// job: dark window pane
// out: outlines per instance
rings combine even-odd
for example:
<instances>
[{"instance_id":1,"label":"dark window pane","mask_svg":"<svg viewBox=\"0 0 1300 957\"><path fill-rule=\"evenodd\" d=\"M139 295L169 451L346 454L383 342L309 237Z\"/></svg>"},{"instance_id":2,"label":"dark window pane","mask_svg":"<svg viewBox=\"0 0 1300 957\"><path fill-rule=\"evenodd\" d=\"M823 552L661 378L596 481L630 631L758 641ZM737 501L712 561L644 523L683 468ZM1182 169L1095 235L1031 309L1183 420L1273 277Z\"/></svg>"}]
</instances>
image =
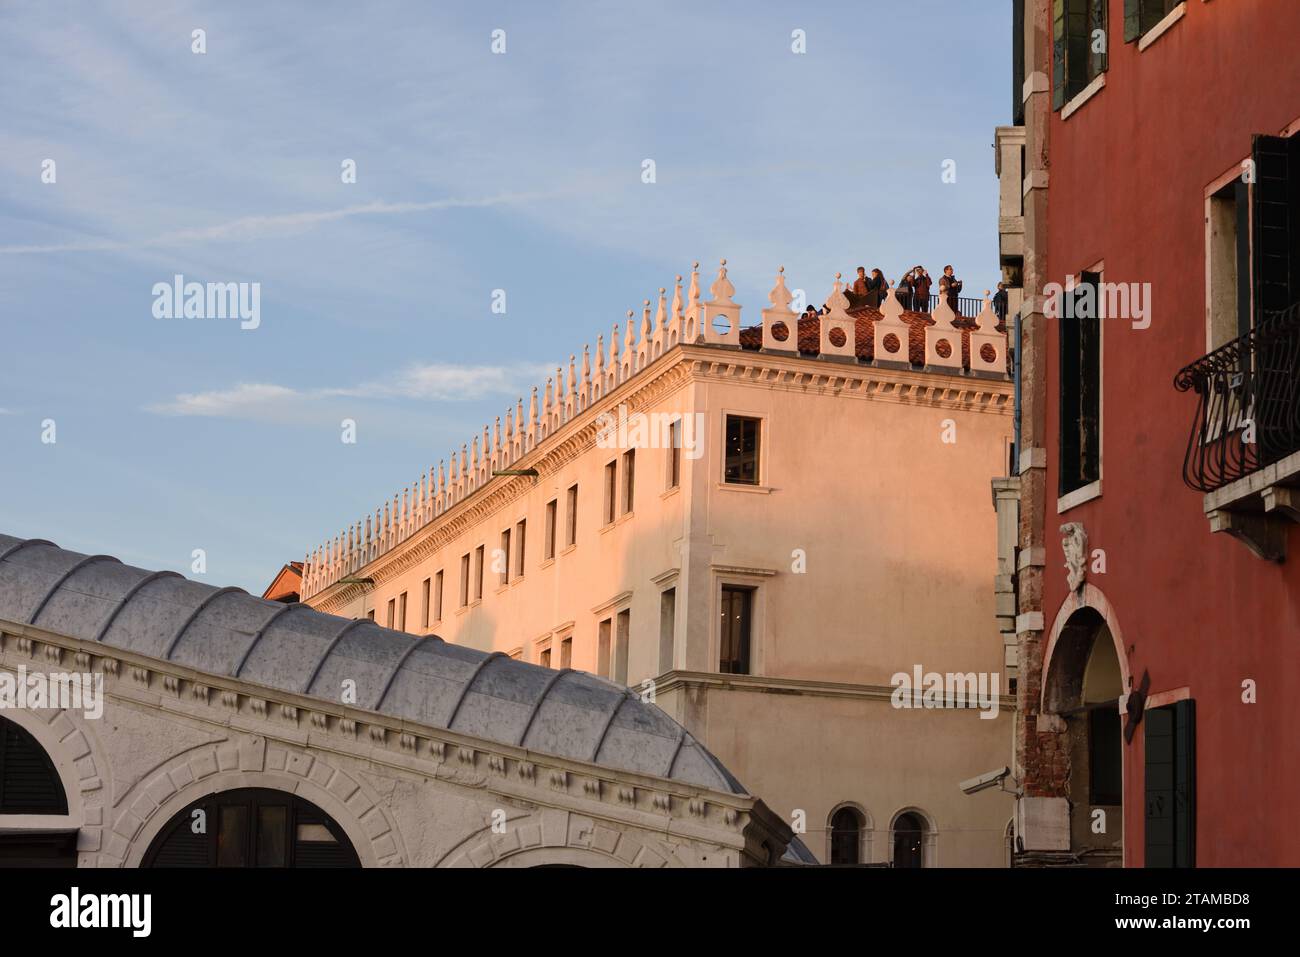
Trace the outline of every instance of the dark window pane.
<instances>
[{"instance_id":1,"label":"dark window pane","mask_svg":"<svg viewBox=\"0 0 1300 957\"><path fill-rule=\"evenodd\" d=\"M752 598L753 590L749 588L725 587L722 592L720 632L721 636L721 646L719 671L723 673L748 674L750 667L750 639Z\"/></svg>"},{"instance_id":2,"label":"dark window pane","mask_svg":"<svg viewBox=\"0 0 1300 957\"><path fill-rule=\"evenodd\" d=\"M861 864L860 855L862 822L857 812L850 808L842 808L833 815L831 823L831 864Z\"/></svg>"},{"instance_id":3,"label":"dark window pane","mask_svg":"<svg viewBox=\"0 0 1300 957\"><path fill-rule=\"evenodd\" d=\"M281 867L287 865L288 810L285 806L262 805L258 810L257 854L256 862L258 867Z\"/></svg>"},{"instance_id":4,"label":"dark window pane","mask_svg":"<svg viewBox=\"0 0 1300 957\"><path fill-rule=\"evenodd\" d=\"M219 818L217 860L217 867L248 867L248 841L249 807L242 804L219 807Z\"/></svg>"},{"instance_id":5,"label":"dark window pane","mask_svg":"<svg viewBox=\"0 0 1300 957\"><path fill-rule=\"evenodd\" d=\"M745 484L759 484L759 460L760 420L738 416L728 416L726 422L725 481L730 483Z\"/></svg>"}]
</instances>

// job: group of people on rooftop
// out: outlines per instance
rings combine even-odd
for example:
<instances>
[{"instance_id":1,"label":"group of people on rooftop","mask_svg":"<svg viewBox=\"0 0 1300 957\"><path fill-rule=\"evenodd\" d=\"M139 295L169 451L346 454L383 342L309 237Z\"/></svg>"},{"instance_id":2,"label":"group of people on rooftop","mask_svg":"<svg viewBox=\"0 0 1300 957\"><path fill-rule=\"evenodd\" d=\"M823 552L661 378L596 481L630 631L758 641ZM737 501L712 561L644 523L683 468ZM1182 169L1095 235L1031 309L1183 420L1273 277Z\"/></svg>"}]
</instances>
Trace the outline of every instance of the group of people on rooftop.
<instances>
[{"instance_id":1,"label":"group of people on rooftop","mask_svg":"<svg viewBox=\"0 0 1300 957\"><path fill-rule=\"evenodd\" d=\"M868 306L879 309L890 286L880 268L873 268L869 276L865 267L858 266L856 278L844 291L849 301L849 308ZM896 294L905 311L930 312L930 292L933 282L926 268L918 264L907 271L896 285ZM959 295L964 283L955 276L953 265L946 265L943 270L939 283L939 295L945 298L954 313L959 313ZM802 318L815 318L828 312L829 306L825 305L819 310L809 305Z\"/></svg>"}]
</instances>

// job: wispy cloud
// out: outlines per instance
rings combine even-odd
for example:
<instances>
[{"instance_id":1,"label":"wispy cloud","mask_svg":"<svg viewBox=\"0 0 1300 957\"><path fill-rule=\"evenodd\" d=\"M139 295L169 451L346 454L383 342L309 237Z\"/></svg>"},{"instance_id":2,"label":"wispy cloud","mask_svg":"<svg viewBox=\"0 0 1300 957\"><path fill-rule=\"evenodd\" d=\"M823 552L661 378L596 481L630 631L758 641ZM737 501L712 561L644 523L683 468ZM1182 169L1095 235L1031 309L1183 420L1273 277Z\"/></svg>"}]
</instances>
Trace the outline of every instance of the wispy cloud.
<instances>
[{"instance_id":1,"label":"wispy cloud","mask_svg":"<svg viewBox=\"0 0 1300 957\"><path fill-rule=\"evenodd\" d=\"M364 382L355 386L300 389L272 383L239 383L231 388L179 394L170 400L146 406L146 411L161 415L224 418L272 422L301 421L310 408L331 400L346 399L436 401L463 402L503 395L513 397L527 390L524 384L536 381L546 375L546 368L530 364L498 365L464 365L432 363L409 366L390 379Z\"/></svg>"},{"instance_id":2,"label":"wispy cloud","mask_svg":"<svg viewBox=\"0 0 1300 957\"><path fill-rule=\"evenodd\" d=\"M516 205L557 198L578 192L576 188L530 193L507 193L481 198L452 198L422 202L395 203L378 201L330 210L249 216L212 226L171 231L159 235L130 240L85 240L63 243L0 246L0 255L23 255L49 253L118 251L219 241L241 242L304 231L323 224L358 216L379 215L401 215L434 211Z\"/></svg>"}]
</instances>

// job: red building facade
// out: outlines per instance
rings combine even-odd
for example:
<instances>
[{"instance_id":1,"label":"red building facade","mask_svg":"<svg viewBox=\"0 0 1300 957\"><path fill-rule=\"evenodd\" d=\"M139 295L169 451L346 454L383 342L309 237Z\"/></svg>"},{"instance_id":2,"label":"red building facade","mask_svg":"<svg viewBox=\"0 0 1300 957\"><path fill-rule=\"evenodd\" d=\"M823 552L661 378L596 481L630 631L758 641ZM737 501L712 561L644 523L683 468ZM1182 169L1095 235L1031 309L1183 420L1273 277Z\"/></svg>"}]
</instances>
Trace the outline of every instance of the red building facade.
<instances>
[{"instance_id":1,"label":"red building facade","mask_svg":"<svg viewBox=\"0 0 1300 957\"><path fill-rule=\"evenodd\" d=\"M1023 0L1017 7L1018 71L1026 131L1021 359L1020 522L1016 615L1020 715L1015 768L1022 792L1016 827L1021 862L1154 866L1271 866L1300 864L1300 572L1300 121L1300 3L1289 0Z\"/></svg>"}]
</instances>

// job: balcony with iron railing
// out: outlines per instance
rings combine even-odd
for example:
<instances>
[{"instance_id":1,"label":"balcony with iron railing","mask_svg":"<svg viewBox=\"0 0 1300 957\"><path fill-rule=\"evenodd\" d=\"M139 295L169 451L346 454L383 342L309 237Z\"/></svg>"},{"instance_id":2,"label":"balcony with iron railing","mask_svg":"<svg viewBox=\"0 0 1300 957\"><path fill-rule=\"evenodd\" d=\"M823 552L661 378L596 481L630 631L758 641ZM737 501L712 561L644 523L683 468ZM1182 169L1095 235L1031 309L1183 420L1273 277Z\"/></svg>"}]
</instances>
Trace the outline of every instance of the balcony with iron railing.
<instances>
[{"instance_id":1,"label":"balcony with iron railing","mask_svg":"<svg viewBox=\"0 0 1300 957\"><path fill-rule=\"evenodd\" d=\"M1213 531L1224 531L1238 538L1260 557L1272 560L1284 559L1287 521L1300 521L1300 307L1300 302L1281 312L1268 314L1256 328L1181 369L1173 382L1178 391L1194 393L1198 401L1183 462L1183 480L1190 488L1204 493L1203 508Z\"/></svg>"}]
</instances>

